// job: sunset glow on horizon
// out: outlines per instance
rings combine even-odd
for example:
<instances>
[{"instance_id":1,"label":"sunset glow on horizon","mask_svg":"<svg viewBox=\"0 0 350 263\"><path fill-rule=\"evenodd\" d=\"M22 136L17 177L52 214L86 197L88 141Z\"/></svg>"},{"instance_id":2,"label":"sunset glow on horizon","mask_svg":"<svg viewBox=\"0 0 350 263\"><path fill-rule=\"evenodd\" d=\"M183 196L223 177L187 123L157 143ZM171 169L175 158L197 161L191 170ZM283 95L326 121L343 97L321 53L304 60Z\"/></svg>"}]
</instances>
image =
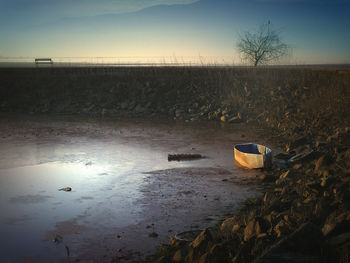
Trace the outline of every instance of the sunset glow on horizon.
<instances>
[{"instance_id":1,"label":"sunset glow on horizon","mask_svg":"<svg viewBox=\"0 0 350 263\"><path fill-rule=\"evenodd\" d=\"M0 0L0 32L2 36L0 43L0 61L9 61L21 58L45 57L68 58L82 61L100 57L102 62L109 61L113 58L114 62L131 60L141 62L158 62L167 61L215 63L223 64L228 63L238 64L242 63L235 47L240 33L257 29L264 22L271 20L274 27L280 31L282 40L292 48L292 54L278 62L284 64L350 64L350 16L350 1L310 0L247 0L153 0L149 1L135 0L79 0L73 1L63 0L57 1L31 0Z\"/></svg>"}]
</instances>

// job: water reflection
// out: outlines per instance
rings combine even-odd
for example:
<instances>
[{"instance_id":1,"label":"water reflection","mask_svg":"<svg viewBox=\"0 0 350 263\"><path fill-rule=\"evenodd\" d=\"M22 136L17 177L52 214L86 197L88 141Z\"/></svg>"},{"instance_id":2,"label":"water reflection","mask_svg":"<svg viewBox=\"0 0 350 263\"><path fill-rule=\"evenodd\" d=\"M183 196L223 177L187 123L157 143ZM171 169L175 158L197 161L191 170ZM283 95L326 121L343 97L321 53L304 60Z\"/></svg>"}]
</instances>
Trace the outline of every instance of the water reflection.
<instances>
[{"instance_id":1,"label":"water reflection","mask_svg":"<svg viewBox=\"0 0 350 263\"><path fill-rule=\"evenodd\" d=\"M233 210L238 201L255 193L246 186L237 184L244 178L251 178L255 173L237 169L233 165L232 144L248 140L252 137L245 132L244 140L240 135L245 129L240 126L220 128L214 124L203 123L195 125L162 121L128 120L113 120L97 121L93 119L33 117L29 119L11 118L2 121L0 146L0 203L3 213L0 214L0 229L3 236L0 242L1 252L1 262L33 260L37 262L58 262L66 259L69 246L70 258L102 261L120 252L132 250L147 253L154 251L156 245L167 240L169 235L177 231L212 225L222 214ZM208 158L191 162L167 162L167 153L200 153ZM153 239L149 237L150 230L159 233L159 237ZM58 191L61 187L72 187L72 192ZM55 242L62 238L62 242Z\"/></svg>"}]
</instances>

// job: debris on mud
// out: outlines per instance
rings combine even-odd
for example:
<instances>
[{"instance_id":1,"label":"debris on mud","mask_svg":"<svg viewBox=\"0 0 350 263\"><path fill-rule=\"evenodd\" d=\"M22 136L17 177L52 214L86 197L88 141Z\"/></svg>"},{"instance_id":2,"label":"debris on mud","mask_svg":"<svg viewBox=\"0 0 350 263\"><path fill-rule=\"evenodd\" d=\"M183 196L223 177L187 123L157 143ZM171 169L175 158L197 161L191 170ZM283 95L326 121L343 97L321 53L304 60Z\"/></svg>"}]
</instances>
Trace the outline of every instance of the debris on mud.
<instances>
[{"instance_id":1,"label":"debris on mud","mask_svg":"<svg viewBox=\"0 0 350 263\"><path fill-rule=\"evenodd\" d=\"M192 160L204 158L202 155L198 154L168 154L168 161L181 161Z\"/></svg>"},{"instance_id":2,"label":"debris on mud","mask_svg":"<svg viewBox=\"0 0 350 263\"><path fill-rule=\"evenodd\" d=\"M264 171L266 176L258 176L264 194L260 197L246 200L240 211L234 216L226 219L217 227L204 230L192 240L181 240L171 237L168 245L162 245L153 262L184 262L188 263L207 262L261 263L270 262L299 262L348 262L350 258L350 193L350 151L348 147L343 147L348 140L349 133L347 128L337 129L337 139L329 140L329 143L320 145L315 142L309 146L314 149L312 154L308 154L310 150L301 149L297 139L290 144L287 152L295 152L295 156L306 153L307 158L300 158L297 163L289 162L287 167ZM279 156L287 159L291 155L284 153Z\"/></svg>"},{"instance_id":3,"label":"debris on mud","mask_svg":"<svg viewBox=\"0 0 350 263\"><path fill-rule=\"evenodd\" d=\"M66 187L58 189L59 191L63 191L68 192L72 191L72 188L70 187Z\"/></svg>"}]
</instances>

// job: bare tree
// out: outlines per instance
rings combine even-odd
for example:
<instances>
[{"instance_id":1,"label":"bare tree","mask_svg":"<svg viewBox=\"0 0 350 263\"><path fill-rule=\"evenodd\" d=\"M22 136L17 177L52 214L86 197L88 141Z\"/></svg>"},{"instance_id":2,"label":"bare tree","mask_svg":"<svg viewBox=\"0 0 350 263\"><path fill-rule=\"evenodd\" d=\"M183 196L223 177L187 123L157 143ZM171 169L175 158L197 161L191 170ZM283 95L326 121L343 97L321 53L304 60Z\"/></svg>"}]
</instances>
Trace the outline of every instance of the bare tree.
<instances>
[{"instance_id":1,"label":"bare tree","mask_svg":"<svg viewBox=\"0 0 350 263\"><path fill-rule=\"evenodd\" d=\"M288 46L281 41L279 32L270 28L270 21L261 25L258 31L252 33L250 32L245 32L243 36L239 36L239 40L237 44L238 51L241 53L243 59L248 61L252 63L256 66L260 64L265 64L271 61L276 60L286 55L288 51Z\"/></svg>"}]
</instances>

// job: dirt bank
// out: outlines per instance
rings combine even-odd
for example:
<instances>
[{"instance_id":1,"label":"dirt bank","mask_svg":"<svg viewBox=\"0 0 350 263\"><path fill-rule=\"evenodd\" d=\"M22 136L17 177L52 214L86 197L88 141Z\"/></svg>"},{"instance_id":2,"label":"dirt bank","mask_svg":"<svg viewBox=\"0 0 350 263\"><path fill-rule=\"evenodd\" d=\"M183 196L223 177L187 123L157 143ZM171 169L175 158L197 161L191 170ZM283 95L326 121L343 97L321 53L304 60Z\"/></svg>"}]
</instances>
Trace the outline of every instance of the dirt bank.
<instances>
[{"instance_id":1,"label":"dirt bank","mask_svg":"<svg viewBox=\"0 0 350 263\"><path fill-rule=\"evenodd\" d=\"M224 221L220 228L203 231L193 242L172 239L169 246L162 247L155 261L163 262L347 262L350 258L350 138L349 133L350 119L350 71L346 69L304 68L290 68L78 68L0 69L0 102L1 112L53 113L72 113L102 115L129 115L152 116L164 115L176 119L191 121L206 119L224 122L245 122L264 127L268 138L277 142L286 149L286 156L299 154L300 158L294 163L285 163L285 167L267 171L259 179L265 191L264 197L248 201L241 213Z\"/></svg>"},{"instance_id":2,"label":"dirt bank","mask_svg":"<svg viewBox=\"0 0 350 263\"><path fill-rule=\"evenodd\" d=\"M335 127L348 126L350 118L348 112L350 97L350 70L345 69L309 68L206 68L183 68L179 67L171 68L152 67L142 68L114 68L109 68L4 68L0 69L0 111L7 112L78 114L111 115L163 115L173 118L190 121L205 119L229 122L254 122L278 131L279 135L288 136L292 134L315 134L322 130L329 132Z\"/></svg>"}]
</instances>

